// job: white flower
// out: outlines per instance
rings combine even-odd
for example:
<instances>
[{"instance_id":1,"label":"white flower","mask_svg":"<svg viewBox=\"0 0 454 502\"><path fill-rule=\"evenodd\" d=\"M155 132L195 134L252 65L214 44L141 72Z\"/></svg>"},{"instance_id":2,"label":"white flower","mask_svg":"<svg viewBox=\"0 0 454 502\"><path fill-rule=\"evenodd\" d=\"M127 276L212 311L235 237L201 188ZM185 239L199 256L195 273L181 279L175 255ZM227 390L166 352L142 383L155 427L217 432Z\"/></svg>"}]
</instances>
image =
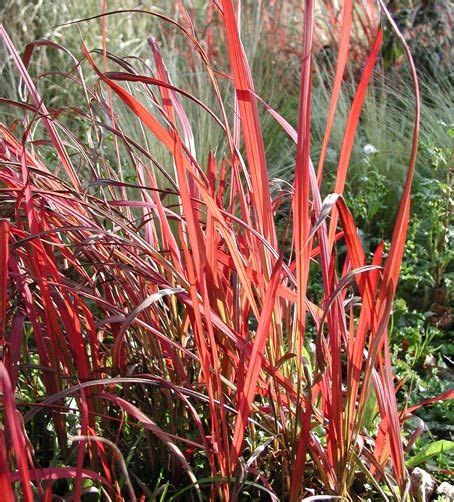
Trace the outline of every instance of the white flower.
<instances>
[{"instance_id":1,"label":"white flower","mask_svg":"<svg viewBox=\"0 0 454 502\"><path fill-rule=\"evenodd\" d=\"M374 145L370 144L366 144L363 149L364 153L367 155L369 155L374 154L378 152L378 150Z\"/></svg>"}]
</instances>

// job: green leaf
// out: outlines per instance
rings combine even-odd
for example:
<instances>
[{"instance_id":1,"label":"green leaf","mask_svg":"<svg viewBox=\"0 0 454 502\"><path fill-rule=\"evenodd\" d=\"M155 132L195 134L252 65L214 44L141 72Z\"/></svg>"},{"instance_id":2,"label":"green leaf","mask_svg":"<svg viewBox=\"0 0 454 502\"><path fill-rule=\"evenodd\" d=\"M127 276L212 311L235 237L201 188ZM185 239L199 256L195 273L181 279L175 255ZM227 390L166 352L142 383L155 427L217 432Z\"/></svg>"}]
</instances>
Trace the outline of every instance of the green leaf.
<instances>
[{"instance_id":1,"label":"green leaf","mask_svg":"<svg viewBox=\"0 0 454 502\"><path fill-rule=\"evenodd\" d=\"M406 463L408 467L414 467L424 462L430 458L434 456L438 455L442 453L450 453L454 452L454 441L446 440L440 440L431 443L422 448L418 454L408 460Z\"/></svg>"}]
</instances>

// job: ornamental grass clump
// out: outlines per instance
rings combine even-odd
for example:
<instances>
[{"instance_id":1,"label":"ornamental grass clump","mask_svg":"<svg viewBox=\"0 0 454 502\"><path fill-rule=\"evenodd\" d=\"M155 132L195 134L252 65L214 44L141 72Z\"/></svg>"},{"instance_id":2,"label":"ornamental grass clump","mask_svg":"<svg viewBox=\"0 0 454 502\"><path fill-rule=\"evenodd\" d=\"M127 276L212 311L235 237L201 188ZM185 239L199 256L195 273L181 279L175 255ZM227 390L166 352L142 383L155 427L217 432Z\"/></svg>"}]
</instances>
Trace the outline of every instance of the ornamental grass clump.
<instances>
[{"instance_id":1,"label":"ornamental grass clump","mask_svg":"<svg viewBox=\"0 0 454 502\"><path fill-rule=\"evenodd\" d=\"M79 500L84 493L96 491L102 500L236 500L247 494L258 500L299 500L311 494L364 497L365 489L386 499L405 499L410 488L401 428L413 409L398 409L387 330L405 244L418 133L419 99L414 67L407 51L414 78L415 104L413 144L390 248L377 247L371 257L365 254L353 218L343 198L350 156L362 106L383 39L377 12L366 6L372 37L345 127L333 192L324 197L324 164L349 51L354 9L352 1L344 0L338 28L338 57L320 158L311 158L311 83L316 21L314 2L305 1L299 106L295 128L257 95L238 27L242 10L230 0L214 2L210 11L223 35L225 59L211 60L214 48L198 37L189 17L177 22L158 11L137 11L175 29L185 42L188 70L201 67L213 97L209 105L190 91L173 84L157 39L149 37L149 61L129 59L83 45L78 56L49 39L29 43L21 58L5 27L0 27L0 37L20 81L20 100L0 97L2 108L9 110L0 126L0 285L1 365L0 490L6 500L50 500L57 494ZM46 73L33 78L27 69L36 52L42 50L63 52L73 68L59 76L81 97L77 105L46 107ZM267 112L296 146L293 180L270 183L261 119ZM317 268L324 289L320 301L309 300L313 268ZM220 141L205 156L203 139L199 124ZM276 216L284 205L290 207L288 221L277 229ZM104 11L100 17L104 38L110 17L123 14ZM398 31L383 4L383 20Z\"/></svg>"}]
</instances>

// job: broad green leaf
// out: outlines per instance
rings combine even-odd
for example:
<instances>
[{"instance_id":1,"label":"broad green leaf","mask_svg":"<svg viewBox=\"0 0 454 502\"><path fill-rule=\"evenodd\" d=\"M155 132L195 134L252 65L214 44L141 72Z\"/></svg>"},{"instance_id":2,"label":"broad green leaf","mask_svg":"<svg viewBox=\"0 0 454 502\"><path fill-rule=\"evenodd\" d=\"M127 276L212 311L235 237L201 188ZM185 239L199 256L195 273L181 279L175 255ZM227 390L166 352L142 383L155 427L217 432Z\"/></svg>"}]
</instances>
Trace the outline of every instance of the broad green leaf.
<instances>
[{"instance_id":1,"label":"broad green leaf","mask_svg":"<svg viewBox=\"0 0 454 502\"><path fill-rule=\"evenodd\" d=\"M444 453L454 453L454 441L446 440L440 440L431 443L422 448L420 452L416 455L408 460L405 464L409 467L414 467L424 462L430 458L439 454Z\"/></svg>"}]
</instances>

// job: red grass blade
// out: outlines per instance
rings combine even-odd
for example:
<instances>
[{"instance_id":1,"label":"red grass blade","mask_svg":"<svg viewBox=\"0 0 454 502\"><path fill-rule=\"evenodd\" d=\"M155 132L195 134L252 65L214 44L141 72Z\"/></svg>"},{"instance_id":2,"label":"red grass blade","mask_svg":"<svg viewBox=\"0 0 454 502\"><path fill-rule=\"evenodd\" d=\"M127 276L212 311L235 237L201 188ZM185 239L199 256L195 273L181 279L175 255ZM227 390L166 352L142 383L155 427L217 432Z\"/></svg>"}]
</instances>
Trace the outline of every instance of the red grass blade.
<instances>
[{"instance_id":1,"label":"red grass blade","mask_svg":"<svg viewBox=\"0 0 454 502\"><path fill-rule=\"evenodd\" d=\"M402 421L409 417L408 416L421 407L429 405L438 402L454 399L454 388L436 396L428 398L412 406L404 408L401 413Z\"/></svg>"},{"instance_id":2,"label":"red grass blade","mask_svg":"<svg viewBox=\"0 0 454 502\"><path fill-rule=\"evenodd\" d=\"M6 357L6 330L7 308L7 304L8 300L7 295L8 278L9 244L9 221L1 218L0 223L0 302L0 360Z\"/></svg>"},{"instance_id":3,"label":"red grass blade","mask_svg":"<svg viewBox=\"0 0 454 502\"><path fill-rule=\"evenodd\" d=\"M82 191L82 186L72 164L68 154L54 124L49 117L49 113L42 101L23 63L12 42L2 24L0 24L0 38L2 38L16 65L35 106L40 111L46 128L62 163L67 172L70 179L74 185L78 190Z\"/></svg>"},{"instance_id":4,"label":"red grass blade","mask_svg":"<svg viewBox=\"0 0 454 502\"><path fill-rule=\"evenodd\" d=\"M366 93L379 52L382 40L382 30L379 30L362 75L361 80L356 91L346 126L336 175L336 179L334 191L336 193L343 194L350 157L362 107ZM331 221L329 235L330 249L332 246L338 220L337 211L334 208Z\"/></svg>"},{"instance_id":5,"label":"red grass blade","mask_svg":"<svg viewBox=\"0 0 454 502\"><path fill-rule=\"evenodd\" d=\"M148 417L132 404L122 398L106 393L100 394L103 398L113 402L125 410L129 414L135 418L147 429L157 436L166 446L179 462L193 483L197 486L197 480L192 470L182 452L171 439L169 435L160 428Z\"/></svg>"},{"instance_id":6,"label":"red grass blade","mask_svg":"<svg viewBox=\"0 0 454 502\"><path fill-rule=\"evenodd\" d=\"M342 9L342 20L341 31L339 39L338 53L335 76L328 113L326 126L322 145L320 155L317 172L317 177L319 186L322 178L324 162L326 157L330 137L341 89L342 82L347 62L350 39L352 19L352 8L353 4L352 0L345 0Z\"/></svg>"},{"instance_id":7,"label":"red grass blade","mask_svg":"<svg viewBox=\"0 0 454 502\"><path fill-rule=\"evenodd\" d=\"M273 270L269 284L267 294L262 309L262 313L258 323L257 331L254 340L250 357L248 362L246 375L242 385L238 384L238 401L237 406L238 412L232 444L232 449L230 457L231 465L231 473L233 474L240 454L242 450L242 446L245 428L251 411L251 405L255 395L258 378L262 367L261 362L265 345L270 334L270 323L273 312L277 289L279 284L281 273L281 261L278 260Z\"/></svg>"},{"instance_id":8,"label":"red grass blade","mask_svg":"<svg viewBox=\"0 0 454 502\"><path fill-rule=\"evenodd\" d=\"M389 318L396 289L405 245L410 212L410 192L416 164L419 131L420 113L420 97L416 69L408 46L403 36L399 31L392 17L383 3L379 0L382 9L396 34L402 42L411 70L415 95L415 113L412 148L407 175L396 220L389 253L385 266L377 304L377 333L371 353L375 354L383 344L385 352L384 367L386 382L385 387L389 429L388 430L392 459L400 488L404 491L405 473L404 457L396 399L392 378L392 373L388 341L385 335L387 322Z\"/></svg>"},{"instance_id":9,"label":"red grass blade","mask_svg":"<svg viewBox=\"0 0 454 502\"><path fill-rule=\"evenodd\" d=\"M0 492L4 498L6 502L14 502L15 500L14 492L12 486L12 477L10 471L7 454L8 450L6 443L5 432L4 434L3 426L0 426Z\"/></svg>"},{"instance_id":10,"label":"red grass blade","mask_svg":"<svg viewBox=\"0 0 454 502\"><path fill-rule=\"evenodd\" d=\"M296 319L292 343L290 349L298 354L298 362L299 378L304 378L301 365L306 324L306 311L305 302L310 260L310 246L308 240L310 229L309 202L310 170L311 89L312 75L312 52L315 6L313 0L307 0L305 4L304 21L304 32L300 94L295 167L295 191L293 201L293 230L295 246L296 277L298 292L296 311ZM295 452L293 473L290 490L290 501L296 501L299 497L303 481L310 430L304 427ZM309 404L305 402L306 412L306 421L310 420Z\"/></svg>"},{"instance_id":11,"label":"red grass blade","mask_svg":"<svg viewBox=\"0 0 454 502\"><path fill-rule=\"evenodd\" d=\"M3 399L3 403L5 411L5 421L10 438L12 443L14 455L18 466L19 474L22 485L22 494L26 502L33 502L34 499L31 487L31 480L27 456L28 449L20 420L16 410L14 394L8 374L3 362L0 361L0 380Z\"/></svg>"},{"instance_id":12,"label":"red grass blade","mask_svg":"<svg viewBox=\"0 0 454 502\"><path fill-rule=\"evenodd\" d=\"M264 144L250 69L245 54L240 38L232 0L222 0L225 30L236 95L238 102L239 114L250 174L252 182L252 195L259 229L272 246L276 248L276 238L270 202L270 196L268 184L268 175Z\"/></svg>"}]
</instances>

